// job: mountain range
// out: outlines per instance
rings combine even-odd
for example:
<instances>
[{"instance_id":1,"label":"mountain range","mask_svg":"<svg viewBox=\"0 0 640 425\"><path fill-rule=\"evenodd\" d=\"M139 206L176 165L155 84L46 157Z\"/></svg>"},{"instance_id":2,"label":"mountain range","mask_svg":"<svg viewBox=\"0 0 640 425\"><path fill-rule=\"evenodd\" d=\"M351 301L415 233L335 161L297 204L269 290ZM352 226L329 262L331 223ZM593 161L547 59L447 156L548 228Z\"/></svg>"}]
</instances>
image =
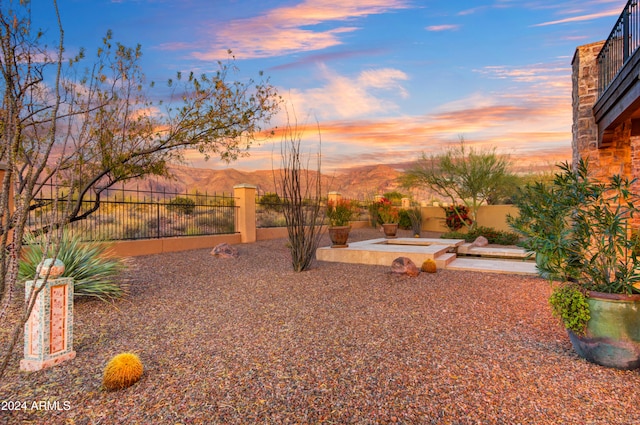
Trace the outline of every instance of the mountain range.
<instances>
[{"instance_id":1,"label":"mountain range","mask_svg":"<svg viewBox=\"0 0 640 425\"><path fill-rule=\"evenodd\" d=\"M282 193L281 187L276 188L281 170L267 170L243 171L232 168L216 169L197 168L179 165L170 165L171 178L148 178L141 181L131 182L125 185L129 188L137 187L142 190L162 191L184 193L190 193L196 190L201 193L232 194L234 185L247 184L256 186L258 195L273 192ZM322 195L326 196L328 192L335 191L341 193L346 199L371 200L375 195L396 191L408 194L407 190L401 187L398 179L414 162L405 163L366 165L342 168L330 173L322 173ZM554 171L554 164L565 160L560 154L556 157L541 155L537 157L511 157L512 163L511 169L513 173L524 174ZM415 200L428 201L434 199L434 194L428 190L412 189L411 194ZM317 175L316 171L308 171L311 176ZM303 175L307 172L302 170Z\"/></svg>"},{"instance_id":2,"label":"mountain range","mask_svg":"<svg viewBox=\"0 0 640 425\"><path fill-rule=\"evenodd\" d=\"M151 178L127 184L130 189L133 184L143 190L175 192L191 192L195 190L211 194L216 193L232 193L234 185L243 184L248 184L256 186L258 195L273 192L282 193L280 189L276 190L276 181L279 187L279 177L281 170L267 170L243 171L231 168L221 169L206 169L172 165L169 170L173 178ZM376 195L396 190L402 191L397 180L408 164L402 165L376 165L355 167L340 170L330 174L322 174L322 192L323 196L332 191L337 191L347 198L364 200L371 199ZM314 171L309 171L310 175L314 177L318 174Z\"/></svg>"}]
</instances>

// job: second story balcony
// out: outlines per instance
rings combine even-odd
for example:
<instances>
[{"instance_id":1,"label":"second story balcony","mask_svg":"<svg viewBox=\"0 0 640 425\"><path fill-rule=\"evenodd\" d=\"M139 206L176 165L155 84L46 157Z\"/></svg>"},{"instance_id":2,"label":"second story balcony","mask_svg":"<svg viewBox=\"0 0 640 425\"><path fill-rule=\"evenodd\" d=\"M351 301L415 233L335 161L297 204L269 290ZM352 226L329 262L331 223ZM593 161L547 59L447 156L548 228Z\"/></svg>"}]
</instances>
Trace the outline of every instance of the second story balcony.
<instances>
[{"instance_id":1,"label":"second story balcony","mask_svg":"<svg viewBox=\"0 0 640 425\"><path fill-rule=\"evenodd\" d=\"M598 99L593 109L594 114L598 128L598 146L606 145L614 128L625 119L634 118L640 118L640 55L639 51L640 43L640 9L637 0L629 0L623 10L601 50L597 58L598 68Z\"/></svg>"}]
</instances>

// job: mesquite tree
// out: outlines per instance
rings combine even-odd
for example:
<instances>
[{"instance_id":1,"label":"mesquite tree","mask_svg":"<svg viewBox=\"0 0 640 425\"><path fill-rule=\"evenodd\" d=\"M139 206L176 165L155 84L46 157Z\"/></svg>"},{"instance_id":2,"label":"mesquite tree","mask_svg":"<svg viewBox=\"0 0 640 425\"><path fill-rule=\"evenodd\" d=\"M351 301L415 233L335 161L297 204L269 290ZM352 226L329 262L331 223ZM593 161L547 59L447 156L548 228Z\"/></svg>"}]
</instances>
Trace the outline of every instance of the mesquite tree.
<instances>
[{"instance_id":1,"label":"mesquite tree","mask_svg":"<svg viewBox=\"0 0 640 425\"><path fill-rule=\"evenodd\" d=\"M51 4L58 18L55 28L45 32L32 28L30 1L0 2L0 55L2 102L0 109L0 163L5 170L0 198L0 277L0 321L3 325L14 296L18 261L30 211L38 209L52 219L43 231L62 228L65 224L85 218L100 207L100 194L116 183L148 175L167 175L167 164L182 160L185 149L196 149L207 158L214 154L229 162L244 154L279 108L280 98L267 80L242 82L232 81L231 76L235 69L232 56L212 75L179 74L167 84L168 89L157 92L158 86L146 81L140 66L141 47L130 48L114 42L110 32L105 36L96 56L90 62L82 49L75 57L65 57L63 28L55 0ZM33 303L26 302L28 307L15 324L15 331L5 349L5 360L0 366L0 378ZM47 205L34 202L46 190L51 190L57 201ZM85 201L91 192L93 201Z\"/></svg>"},{"instance_id":2,"label":"mesquite tree","mask_svg":"<svg viewBox=\"0 0 640 425\"><path fill-rule=\"evenodd\" d=\"M454 204L462 202L467 206L472 223L467 223L461 216L461 220L469 229L474 229L477 225L477 211L482 204L498 198L502 195L505 187L512 186L512 175L509 169L510 162L507 156L496 154L495 149L478 151L471 147L466 146L462 138L459 145L451 148L439 155L430 157L423 153L422 158L406 171L401 180L404 187L425 187L450 200Z\"/></svg>"}]
</instances>

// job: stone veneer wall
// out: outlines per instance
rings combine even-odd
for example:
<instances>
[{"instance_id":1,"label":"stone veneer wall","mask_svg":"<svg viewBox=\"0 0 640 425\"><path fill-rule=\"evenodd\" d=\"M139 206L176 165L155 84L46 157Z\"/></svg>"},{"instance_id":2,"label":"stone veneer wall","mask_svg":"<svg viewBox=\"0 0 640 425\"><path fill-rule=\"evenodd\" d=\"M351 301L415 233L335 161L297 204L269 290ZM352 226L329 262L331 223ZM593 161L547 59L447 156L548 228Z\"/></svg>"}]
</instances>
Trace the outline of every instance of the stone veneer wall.
<instances>
[{"instance_id":1,"label":"stone veneer wall","mask_svg":"<svg viewBox=\"0 0 640 425\"><path fill-rule=\"evenodd\" d=\"M587 158L591 165L590 169L597 177L606 177L616 174L620 174L631 177L640 176L640 136L632 136L632 120L628 119L617 126L614 131L612 140L598 147L598 130L593 113L593 107L597 100L598 70L596 59L604 41L593 43L577 47L572 63L573 106L572 147L573 155L572 159L574 166L580 158ZM634 190L640 193L640 183Z\"/></svg>"}]
</instances>

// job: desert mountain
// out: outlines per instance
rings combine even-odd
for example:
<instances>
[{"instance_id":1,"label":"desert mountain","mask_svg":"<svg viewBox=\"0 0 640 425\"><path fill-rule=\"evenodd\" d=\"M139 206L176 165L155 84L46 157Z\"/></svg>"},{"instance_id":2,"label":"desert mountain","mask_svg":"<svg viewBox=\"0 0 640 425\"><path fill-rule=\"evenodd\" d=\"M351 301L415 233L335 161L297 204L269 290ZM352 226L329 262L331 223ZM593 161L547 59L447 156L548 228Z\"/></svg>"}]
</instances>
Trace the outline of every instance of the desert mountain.
<instances>
[{"instance_id":1,"label":"desert mountain","mask_svg":"<svg viewBox=\"0 0 640 425\"><path fill-rule=\"evenodd\" d=\"M140 181L131 182L126 185L129 189L137 187L142 190L162 191L183 193L196 191L211 194L232 194L234 185L247 184L256 186L259 196L271 192L283 193L279 187L276 191L274 181L279 181L280 170L241 171L233 168L219 169L205 169L175 165L171 167L172 179L160 178L150 178ZM377 195L396 190L409 195L407 190L401 188L397 178L414 163L397 163L360 166L340 169L330 173L322 173L322 192L325 197L328 192L335 191L350 199L371 200ZM563 152L556 155L549 155L512 157L512 171L518 174L524 174L554 170L553 163L564 161ZM414 199L423 201L440 198L428 190L414 190L410 191ZM314 176L316 171L309 171Z\"/></svg>"},{"instance_id":2,"label":"desert mountain","mask_svg":"<svg viewBox=\"0 0 640 425\"><path fill-rule=\"evenodd\" d=\"M181 166L171 166L171 172L174 178L151 178L127 184L129 188L137 186L142 190L177 192L192 192L196 190L209 193L232 193L234 185L243 184L255 185L259 194L276 191L274 180L274 172L278 181L279 170L272 170L242 171L231 168L225 169L206 169ZM401 169L388 165L374 165L342 169L330 174L322 174L322 191L324 195L331 191L338 191L345 197L353 199L373 199L374 195L399 189L399 185L396 180L402 173Z\"/></svg>"}]
</instances>

